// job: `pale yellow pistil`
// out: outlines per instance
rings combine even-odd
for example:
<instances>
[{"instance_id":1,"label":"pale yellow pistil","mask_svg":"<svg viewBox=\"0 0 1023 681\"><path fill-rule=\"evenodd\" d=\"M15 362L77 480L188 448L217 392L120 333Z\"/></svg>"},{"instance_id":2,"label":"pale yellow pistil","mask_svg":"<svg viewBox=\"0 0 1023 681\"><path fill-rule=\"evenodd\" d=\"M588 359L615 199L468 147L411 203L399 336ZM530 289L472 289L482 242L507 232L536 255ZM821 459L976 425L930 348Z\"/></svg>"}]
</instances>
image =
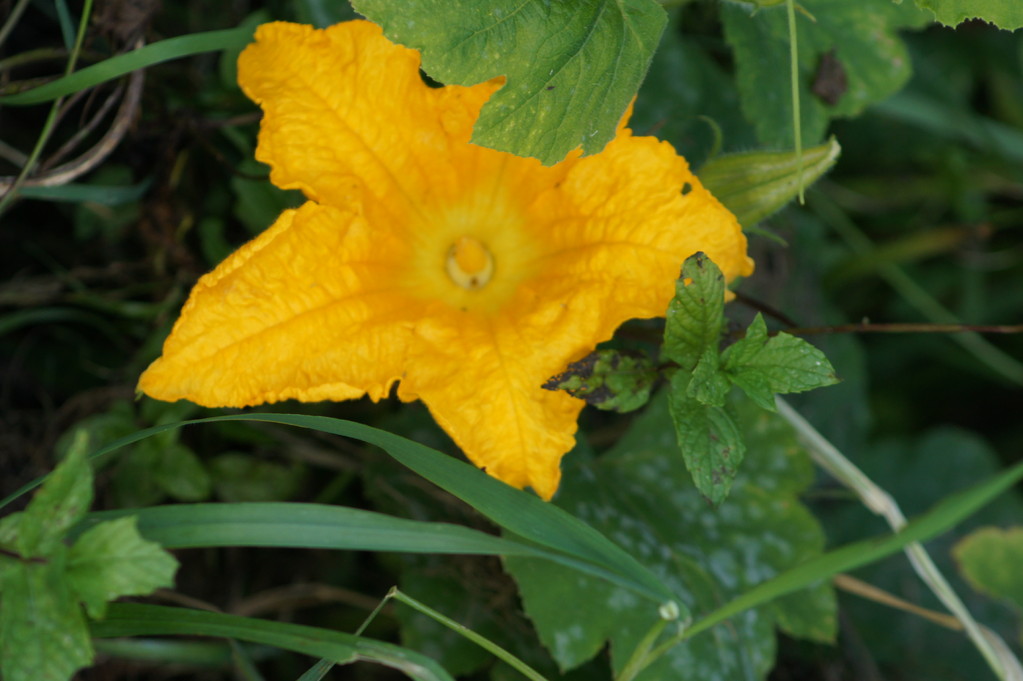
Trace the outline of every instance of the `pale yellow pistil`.
<instances>
[{"instance_id":1,"label":"pale yellow pistil","mask_svg":"<svg viewBox=\"0 0 1023 681\"><path fill-rule=\"evenodd\" d=\"M494 270L494 258L483 243L473 237L461 236L448 250L445 264L447 273L453 282L462 287L469 290L477 290L483 287L491 280Z\"/></svg>"}]
</instances>

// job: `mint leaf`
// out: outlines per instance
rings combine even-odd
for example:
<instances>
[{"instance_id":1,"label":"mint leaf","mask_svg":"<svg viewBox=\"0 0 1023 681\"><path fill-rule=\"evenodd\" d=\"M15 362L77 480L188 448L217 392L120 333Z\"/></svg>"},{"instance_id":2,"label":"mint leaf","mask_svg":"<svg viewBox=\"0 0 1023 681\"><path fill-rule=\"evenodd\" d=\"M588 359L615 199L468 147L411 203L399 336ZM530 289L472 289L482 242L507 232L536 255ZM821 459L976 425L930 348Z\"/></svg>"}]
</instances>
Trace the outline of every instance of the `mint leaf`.
<instances>
[{"instance_id":1,"label":"mint leaf","mask_svg":"<svg viewBox=\"0 0 1023 681\"><path fill-rule=\"evenodd\" d=\"M1011 603L1023 614L1023 572L1019 569L1023 562L1023 526L1005 529L986 527L975 531L955 545L953 554L959 565L960 570L974 588L995 598L1003 599Z\"/></svg>"},{"instance_id":2,"label":"mint leaf","mask_svg":"<svg viewBox=\"0 0 1023 681\"><path fill-rule=\"evenodd\" d=\"M687 259L682 268L682 275L676 283L676 293L669 305L666 315L665 338L662 352L665 358L676 363L685 371L692 371L707 351L711 350L716 353L724 323L724 300L725 284L723 275L716 265L701 251Z\"/></svg>"},{"instance_id":3,"label":"mint leaf","mask_svg":"<svg viewBox=\"0 0 1023 681\"><path fill-rule=\"evenodd\" d=\"M569 364L566 371L551 378L542 387L549 390L564 390L574 397L584 399L587 403L600 409L625 413L636 410L647 403L658 375L652 359L642 355L615 350L596 350L579 361Z\"/></svg>"},{"instance_id":4,"label":"mint leaf","mask_svg":"<svg viewBox=\"0 0 1023 681\"><path fill-rule=\"evenodd\" d=\"M813 480L813 467L787 422L744 401L736 404L736 423L751 451L735 481L732 494L716 509L710 509L677 455L677 444L665 394L658 396L640 415L615 447L598 458L584 461L572 453L565 461L565 476L554 502L609 536L657 574L698 618L763 580L821 553L825 542L820 524L798 498ZM577 668L610 644L612 664L618 672L657 617L656 609L624 590L542 560L504 558L505 567L519 584L523 605L544 644L563 670ZM776 654L775 627L795 636L826 642L835 635L836 611L833 589L827 582L747 612L716 629L678 644L637 677L636 681L661 681L665 679L697 679L705 681L766 678Z\"/></svg>"},{"instance_id":5,"label":"mint leaf","mask_svg":"<svg viewBox=\"0 0 1023 681\"><path fill-rule=\"evenodd\" d=\"M465 3L436 0L401 3L385 0L354 0L356 10L382 26L388 38L422 52L423 68L430 76L446 84L473 85L501 75L508 80L482 108L471 142L522 156L534 156L547 165L559 162L572 150L581 147L585 153L597 153L615 136L617 125L645 75L668 17L655 0L574 0L568 3L545 0L477 0Z\"/></svg>"},{"instance_id":6,"label":"mint leaf","mask_svg":"<svg viewBox=\"0 0 1023 681\"><path fill-rule=\"evenodd\" d=\"M688 396L688 377L679 371L672 377L669 399L670 409L678 444L686 466L698 490L714 505L720 504L727 496L746 450L741 434L732 418L722 406L708 406Z\"/></svg>"},{"instance_id":7,"label":"mint leaf","mask_svg":"<svg viewBox=\"0 0 1023 681\"><path fill-rule=\"evenodd\" d=\"M916 0L917 6L931 11L939 22L952 27L970 19L979 19L994 24L1002 29L1012 31L1023 27L1023 5L1017 0Z\"/></svg>"},{"instance_id":8,"label":"mint leaf","mask_svg":"<svg viewBox=\"0 0 1023 681\"><path fill-rule=\"evenodd\" d=\"M800 186L800 167L802 171L802 187L808 187L832 167L839 156L840 148L836 140L832 138L826 143L803 151L802 162L794 151L755 151L716 156L700 167L699 176L704 186L734 214L743 227L750 228L782 208L798 194Z\"/></svg>"},{"instance_id":9,"label":"mint leaf","mask_svg":"<svg viewBox=\"0 0 1023 681\"><path fill-rule=\"evenodd\" d=\"M11 515L0 524L0 540L5 548L25 558L47 556L59 546L68 529L84 516L92 500L92 471L86 459L85 450L87 439L84 434L79 434L68 455L45 480L24 511Z\"/></svg>"},{"instance_id":10,"label":"mint leaf","mask_svg":"<svg viewBox=\"0 0 1023 681\"><path fill-rule=\"evenodd\" d=\"M763 317L758 313L749 327L745 337L727 348L722 354L723 368L730 381L745 391L756 404L771 411L775 411L774 394L801 392L838 383L833 367L822 352L806 341L783 332L769 338Z\"/></svg>"},{"instance_id":11,"label":"mint leaf","mask_svg":"<svg viewBox=\"0 0 1023 681\"><path fill-rule=\"evenodd\" d=\"M60 544L48 558L9 562L0 573L0 674L5 681L67 681L76 670L90 663L93 655L88 629L78 603L71 593L64 575L66 548Z\"/></svg>"},{"instance_id":12,"label":"mint leaf","mask_svg":"<svg viewBox=\"0 0 1023 681\"><path fill-rule=\"evenodd\" d=\"M922 25L930 20L928 16L907 2L897 6L890 0L800 0L799 5L806 12L797 12L799 89L804 145L812 145L821 140L832 116L855 116L870 105L886 98L901 89L911 75L911 62L906 47L896 33L899 27ZM785 6L759 8L722 2L721 13L725 36L734 53L742 107L747 118L755 127L762 144L776 148L793 148L788 22Z\"/></svg>"},{"instance_id":13,"label":"mint leaf","mask_svg":"<svg viewBox=\"0 0 1023 681\"><path fill-rule=\"evenodd\" d=\"M104 617L107 602L123 596L147 594L160 587L171 587L178 562L158 544L143 539L138 532L135 517L125 517L98 524L80 536L69 552L67 578L75 594L85 605L90 617L97 619Z\"/></svg>"},{"instance_id":14,"label":"mint leaf","mask_svg":"<svg viewBox=\"0 0 1023 681\"><path fill-rule=\"evenodd\" d=\"M716 348L707 348L691 374L686 390L687 395L701 404L710 406L719 407L724 405L730 386L720 368L719 355Z\"/></svg>"}]
</instances>

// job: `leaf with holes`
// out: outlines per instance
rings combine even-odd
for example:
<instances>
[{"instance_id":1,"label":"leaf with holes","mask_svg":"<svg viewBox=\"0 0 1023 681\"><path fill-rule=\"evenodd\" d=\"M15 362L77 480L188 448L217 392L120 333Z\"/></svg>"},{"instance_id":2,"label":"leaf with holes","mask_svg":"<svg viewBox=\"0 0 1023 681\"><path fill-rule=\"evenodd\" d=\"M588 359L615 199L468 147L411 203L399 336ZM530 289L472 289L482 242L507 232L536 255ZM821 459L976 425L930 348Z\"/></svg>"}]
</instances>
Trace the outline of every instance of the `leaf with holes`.
<instances>
[{"instance_id":1,"label":"leaf with holes","mask_svg":"<svg viewBox=\"0 0 1023 681\"><path fill-rule=\"evenodd\" d=\"M666 12L654 0L578 0L554 3L547 0L478 0L466 3L432 0L401 4L386 0L354 0L355 9L383 27L388 38L421 52L425 72L444 84L472 85L503 75L507 82L484 106L472 134L474 143L519 155L536 157L548 166L562 160L570 151L581 147L584 153L597 153L615 136L617 126L644 77L666 22Z\"/></svg>"}]
</instances>

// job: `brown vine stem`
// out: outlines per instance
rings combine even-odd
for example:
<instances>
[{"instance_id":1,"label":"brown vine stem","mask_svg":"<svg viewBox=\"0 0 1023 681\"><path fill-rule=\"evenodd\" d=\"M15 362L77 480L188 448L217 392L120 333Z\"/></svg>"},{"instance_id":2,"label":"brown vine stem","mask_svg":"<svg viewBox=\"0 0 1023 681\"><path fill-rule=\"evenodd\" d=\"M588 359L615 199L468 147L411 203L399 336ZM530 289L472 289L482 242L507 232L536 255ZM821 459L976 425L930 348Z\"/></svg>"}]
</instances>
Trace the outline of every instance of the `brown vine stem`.
<instances>
[{"instance_id":1,"label":"brown vine stem","mask_svg":"<svg viewBox=\"0 0 1023 681\"><path fill-rule=\"evenodd\" d=\"M859 323L814 327L803 327L787 328L785 332L794 335L808 335L850 333L955 333L966 332L1000 334L1008 334L1023 333L1023 324L1003 325L934 324L930 323L878 323L863 322Z\"/></svg>"}]
</instances>

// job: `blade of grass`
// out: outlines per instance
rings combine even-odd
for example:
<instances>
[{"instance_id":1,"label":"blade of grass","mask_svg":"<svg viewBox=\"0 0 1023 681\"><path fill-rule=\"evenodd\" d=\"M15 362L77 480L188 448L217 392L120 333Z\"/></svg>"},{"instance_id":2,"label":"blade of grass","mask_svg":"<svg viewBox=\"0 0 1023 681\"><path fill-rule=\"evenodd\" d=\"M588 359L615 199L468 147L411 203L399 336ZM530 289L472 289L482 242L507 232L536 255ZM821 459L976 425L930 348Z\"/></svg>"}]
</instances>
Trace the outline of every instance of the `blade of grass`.
<instances>
[{"instance_id":1,"label":"blade of grass","mask_svg":"<svg viewBox=\"0 0 1023 681\"><path fill-rule=\"evenodd\" d=\"M399 646L326 629L175 607L121 603L110 605L107 616L101 621L91 623L93 635L100 638L158 635L214 636L263 644L331 660L340 665L360 661L374 662L400 671L418 681L454 681L435 661L416 652Z\"/></svg>"},{"instance_id":2,"label":"blade of grass","mask_svg":"<svg viewBox=\"0 0 1023 681\"><path fill-rule=\"evenodd\" d=\"M947 530L1023 479L1023 462L963 492L949 496L923 515L908 523L896 533L846 545L788 570L760 584L696 622L686 630L685 638L690 638L744 611L838 574L878 560L911 544L922 542Z\"/></svg>"},{"instance_id":3,"label":"blade of grass","mask_svg":"<svg viewBox=\"0 0 1023 681\"><path fill-rule=\"evenodd\" d=\"M111 443L91 455L94 459L155 434L190 424L236 421L255 421L284 424L357 439L378 446L400 462L455 496L465 501L498 525L528 542L577 560L579 569L586 565L588 571L630 589L660 605L675 601L674 595L657 577L622 549L585 523L557 507L490 477L475 467L397 435L357 423L324 417L288 414L254 413L200 419L157 426L137 432ZM0 502L0 508L40 484L41 479L26 485ZM685 608L678 604L683 618L687 616Z\"/></svg>"},{"instance_id":4,"label":"blade of grass","mask_svg":"<svg viewBox=\"0 0 1023 681\"><path fill-rule=\"evenodd\" d=\"M61 102L60 98L56 98L50 109L39 137L26 162L19 172L12 184L0 199L0 216L6 208L18 193L19 188L30 175L55 127ZM93 0L85 0L74 45L70 52L65 70L65 77L70 77L74 69L81 51L93 4Z\"/></svg>"},{"instance_id":5,"label":"blade of grass","mask_svg":"<svg viewBox=\"0 0 1023 681\"><path fill-rule=\"evenodd\" d=\"M906 524L904 515L892 497L871 480L839 451L796 411L783 400L776 398L778 413L794 427L800 440L810 453L815 462L856 493L867 508L886 519L893 530L900 531ZM1000 637L992 631L979 625L919 542L912 542L904 549L913 568L936 596L962 624L971 640L1001 680L1023 681L1023 666ZM1006 473L1018 470L1018 466Z\"/></svg>"},{"instance_id":6,"label":"blade of grass","mask_svg":"<svg viewBox=\"0 0 1023 681\"><path fill-rule=\"evenodd\" d=\"M219 30L192 34L166 39L123 54L115 56L90 66L46 84L27 91L0 97L0 105L24 106L46 102L88 88L124 75L136 70L171 60L203 53L219 51L241 47L252 41L253 28L242 27L233 29Z\"/></svg>"}]
</instances>

